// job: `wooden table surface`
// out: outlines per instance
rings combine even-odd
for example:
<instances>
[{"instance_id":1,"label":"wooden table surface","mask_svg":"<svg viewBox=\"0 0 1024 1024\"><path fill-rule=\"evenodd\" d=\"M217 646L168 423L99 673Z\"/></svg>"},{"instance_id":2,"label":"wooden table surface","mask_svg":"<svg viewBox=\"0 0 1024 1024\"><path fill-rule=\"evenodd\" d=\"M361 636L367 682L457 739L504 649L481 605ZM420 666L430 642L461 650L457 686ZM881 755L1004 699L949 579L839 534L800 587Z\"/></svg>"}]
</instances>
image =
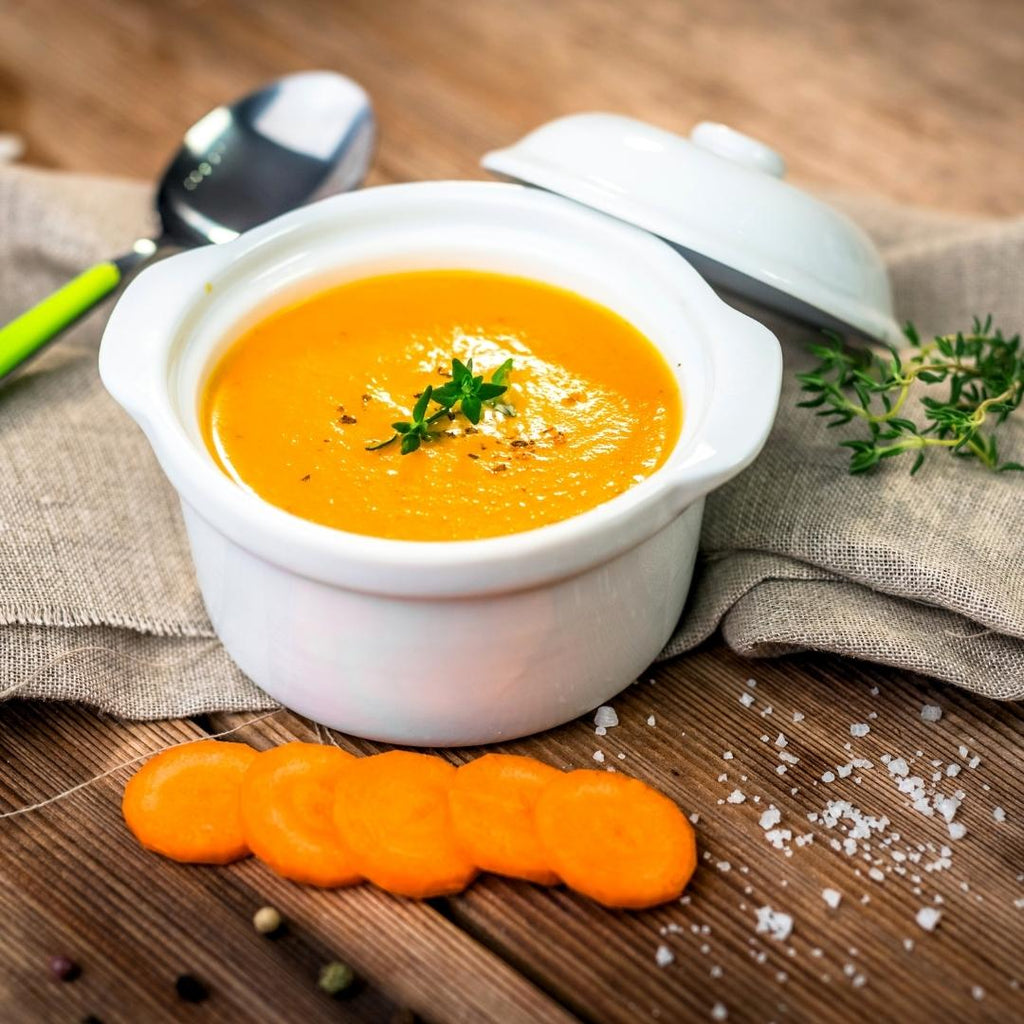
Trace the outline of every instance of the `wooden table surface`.
<instances>
[{"instance_id":1,"label":"wooden table surface","mask_svg":"<svg viewBox=\"0 0 1024 1024\"><path fill-rule=\"evenodd\" d=\"M622 724L599 739L587 720L502 748L534 754L558 765L593 765L592 755L661 787L697 818L702 864L684 902L646 913L614 914L561 891L485 877L460 897L412 904L369 890L321 893L278 881L255 862L212 870L177 866L143 854L126 834L118 815L123 769L36 813L0 820L0 1021L406 1021L685 1021L727 1017L731 1021L1007 1021L1024 1018L1024 806L1020 754L1024 712L898 672L809 654L765 663L740 660L717 642L657 668L614 702ZM794 179L980 214L1019 213L1024 205L1022 150L1024 21L1019 0L822 0L615 3L610 0L437 1L0 0L0 130L21 134L31 163L85 171L152 177L186 125L210 107L286 70L323 66L348 72L370 89L382 127L374 181L478 176L477 157L552 116L583 109L617 109L683 131L701 117L722 120L770 141L788 157ZM233 727L250 715L155 723L118 723L83 709L10 701L0 711L0 810L21 807L167 743ZM952 840L944 819L911 810L889 756L948 795L961 788L964 838ZM282 711L237 733L256 746L315 734L309 724ZM350 997L333 1001L315 987L318 967L336 957L352 963L364 981ZM272 942L254 933L250 915L269 902L287 916L287 934ZM757 910L766 906L793 916L792 934L781 940L756 931ZM207 1001L189 1006L175 998L173 979L187 971L209 985ZM75 958L83 972L72 984L50 980L45 961L56 952ZM790 836L766 832L759 818L773 804ZM861 841L850 834L865 814L889 819ZM923 906L943 912L933 933L914 920ZM937 724L920 719L925 702L943 707ZM856 758L863 760L845 777L821 780ZM826 886L843 894L835 910L821 896ZM349 749L366 752L374 745L337 737ZM655 961L660 944L675 956L665 967ZM871 725L866 737L850 736L854 722Z\"/></svg>"}]
</instances>

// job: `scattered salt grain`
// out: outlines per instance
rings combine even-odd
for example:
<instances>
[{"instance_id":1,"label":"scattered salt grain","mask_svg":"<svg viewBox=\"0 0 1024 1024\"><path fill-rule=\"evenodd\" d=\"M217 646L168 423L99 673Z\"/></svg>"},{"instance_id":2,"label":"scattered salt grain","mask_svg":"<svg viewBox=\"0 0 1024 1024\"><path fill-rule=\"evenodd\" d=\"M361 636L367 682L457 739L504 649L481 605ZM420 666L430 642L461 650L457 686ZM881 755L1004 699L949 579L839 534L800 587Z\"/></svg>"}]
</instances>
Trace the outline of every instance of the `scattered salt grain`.
<instances>
[{"instance_id":1,"label":"scattered salt grain","mask_svg":"<svg viewBox=\"0 0 1024 1024\"><path fill-rule=\"evenodd\" d=\"M625 760L627 755L623 752L618 752L617 756L619 760Z\"/></svg>"},{"instance_id":2,"label":"scattered salt grain","mask_svg":"<svg viewBox=\"0 0 1024 1024\"><path fill-rule=\"evenodd\" d=\"M725 1021L728 1017L728 1011L725 1005L719 1002L712 1007L711 1016L713 1020L720 1021Z\"/></svg>"},{"instance_id":3,"label":"scattered salt grain","mask_svg":"<svg viewBox=\"0 0 1024 1024\"><path fill-rule=\"evenodd\" d=\"M698 824L700 817L699 813L695 812L689 815L689 821L693 824Z\"/></svg>"},{"instance_id":4,"label":"scattered salt grain","mask_svg":"<svg viewBox=\"0 0 1024 1024\"><path fill-rule=\"evenodd\" d=\"M742 692L739 698L739 702L744 706L748 708L755 703L755 698L752 693Z\"/></svg>"},{"instance_id":5,"label":"scattered salt grain","mask_svg":"<svg viewBox=\"0 0 1024 1024\"><path fill-rule=\"evenodd\" d=\"M718 776L717 781L724 782L728 780L728 776L726 773L722 773Z\"/></svg>"},{"instance_id":6,"label":"scattered salt grain","mask_svg":"<svg viewBox=\"0 0 1024 1024\"><path fill-rule=\"evenodd\" d=\"M674 955L667 945L662 944L657 947L655 954L655 961L658 966L663 968L672 963L675 959Z\"/></svg>"},{"instance_id":7,"label":"scattered salt grain","mask_svg":"<svg viewBox=\"0 0 1024 1024\"><path fill-rule=\"evenodd\" d=\"M746 681L746 685L751 688L756 688L757 684L755 680L751 678Z\"/></svg>"},{"instance_id":8,"label":"scattered salt grain","mask_svg":"<svg viewBox=\"0 0 1024 1024\"><path fill-rule=\"evenodd\" d=\"M776 772L780 775L785 774L787 770L787 766L785 764L781 764L776 767Z\"/></svg>"},{"instance_id":9,"label":"scattered salt grain","mask_svg":"<svg viewBox=\"0 0 1024 1024\"><path fill-rule=\"evenodd\" d=\"M595 735L599 736L603 736L607 734L607 729L603 726L597 726L595 729Z\"/></svg>"},{"instance_id":10,"label":"scattered salt grain","mask_svg":"<svg viewBox=\"0 0 1024 1024\"><path fill-rule=\"evenodd\" d=\"M792 720L794 723L798 723L804 720L805 716L804 714L798 711L795 711L792 716Z\"/></svg>"},{"instance_id":11,"label":"scattered salt grain","mask_svg":"<svg viewBox=\"0 0 1024 1024\"><path fill-rule=\"evenodd\" d=\"M959 755L965 759L968 755L969 751L967 746L961 744L958 748Z\"/></svg>"},{"instance_id":12,"label":"scattered salt grain","mask_svg":"<svg viewBox=\"0 0 1024 1024\"><path fill-rule=\"evenodd\" d=\"M853 737L858 738L865 736L870 732L870 726L865 723L855 723L850 726L850 733Z\"/></svg>"},{"instance_id":13,"label":"scattered salt grain","mask_svg":"<svg viewBox=\"0 0 1024 1024\"><path fill-rule=\"evenodd\" d=\"M722 756L724 760L730 760L734 758L733 752L729 751L725 751Z\"/></svg>"},{"instance_id":14,"label":"scattered salt grain","mask_svg":"<svg viewBox=\"0 0 1024 1024\"><path fill-rule=\"evenodd\" d=\"M957 840L963 838L967 831L966 826L961 823L954 822L950 822L947 827L951 838Z\"/></svg>"},{"instance_id":15,"label":"scattered salt grain","mask_svg":"<svg viewBox=\"0 0 1024 1024\"><path fill-rule=\"evenodd\" d=\"M873 867L867 872L870 878L878 882L884 882L885 876L883 872L877 868Z\"/></svg>"},{"instance_id":16,"label":"scattered salt grain","mask_svg":"<svg viewBox=\"0 0 1024 1024\"><path fill-rule=\"evenodd\" d=\"M830 771L825 771L821 777L821 781L826 783L830 783L834 781L836 777L834 773Z\"/></svg>"},{"instance_id":17,"label":"scattered salt grain","mask_svg":"<svg viewBox=\"0 0 1024 1024\"><path fill-rule=\"evenodd\" d=\"M775 746L781 748L785 748L788 744L787 740L783 733L780 732L775 742Z\"/></svg>"},{"instance_id":18,"label":"scattered salt grain","mask_svg":"<svg viewBox=\"0 0 1024 1024\"><path fill-rule=\"evenodd\" d=\"M653 714L647 717L646 722L648 726L653 727L656 725L656 719Z\"/></svg>"},{"instance_id":19,"label":"scattered salt grain","mask_svg":"<svg viewBox=\"0 0 1024 1024\"><path fill-rule=\"evenodd\" d=\"M616 711L610 706L601 706L596 710L594 722L597 727L609 728L618 726L619 720Z\"/></svg>"},{"instance_id":20,"label":"scattered salt grain","mask_svg":"<svg viewBox=\"0 0 1024 1024\"><path fill-rule=\"evenodd\" d=\"M746 799L745 795L740 789L736 789L726 798L728 803L733 804L742 804Z\"/></svg>"},{"instance_id":21,"label":"scattered salt grain","mask_svg":"<svg viewBox=\"0 0 1024 1024\"><path fill-rule=\"evenodd\" d=\"M796 764L799 762L799 758L792 754L786 751L781 751L778 755L779 759L789 764Z\"/></svg>"},{"instance_id":22,"label":"scattered salt grain","mask_svg":"<svg viewBox=\"0 0 1024 1024\"><path fill-rule=\"evenodd\" d=\"M827 905L832 909L836 909L839 905L843 895L837 890L830 888L826 888L822 890L822 896Z\"/></svg>"},{"instance_id":23,"label":"scattered salt grain","mask_svg":"<svg viewBox=\"0 0 1024 1024\"><path fill-rule=\"evenodd\" d=\"M912 952L915 946L915 941L911 938L903 938L903 946L908 952Z\"/></svg>"},{"instance_id":24,"label":"scattered salt grain","mask_svg":"<svg viewBox=\"0 0 1024 1024\"><path fill-rule=\"evenodd\" d=\"M924 907L919 909L916 915L916 922L922 929L929 932L933 931L938 924L942 915L941 911L932 907Z\"/></svg>"},{"instance_id":25,"label":"scattered salt grain","mask_svg":"<svg viewBox=\"0 0 1024 1024\"><path fill-rule=\"evenodd\" d=\"M602 750L596 750L592 755L594 760L599 763L603 763L605 760L605 756Z\"/></svg>"},{"instance_id":26,"label":"scattered salt grain","mask_svg":"<svg viewBox=\"0 0 1024 1024\"><path fill-rule=\"evenodd\" d=\"M760 815L759 823L761 828L767 830L772 828L781 821L781 812L772 805Z\"/></svg>"},{"instance_id":27,"label":"scattered salt grain","mask_svg":"<svg viewBox=\"0 0 1024 1024\"><path fill-rule=\"evenodd\" d=\"M852 772L853 768L852 762L845 765L837 766L837 773L840 778L848 778Z\"/></svg>"},{"instance_id":28,"label":"scattered salt grain","mask_svg":"<svg viewBox=\"0 0 1024 1024\"><path fill-rule=\"evenodd\" d=\"M770 906L763 906L756 911L757 918L756 933L768 933L774 940L781 941L786 940L792 932L793 922L791 915L778 911L773 910Z\"/></svg>"},{"instance_id":29,"label":"scattered salt grain","mask_svg":"<svg viewBox=\"0 0 1024 1024\"><path fill-rule=\"evenodd\" d=\"M973 770L977 768L980 764L981 760L980 756L976 756L972 757L968 763L968 767Z\"/></svg>"},{"instance_id":30,"label":"scattered salt grain","mask_svg":"<svg viewBox=\"0 0 1024 1024\"><path fill-rule=\"evenodd\" d=\"M981 985L973 985L971 991L972 997L977 1001L982 1001L985 997L985 991Z\"/></svg>"},{"instance_id":31,"label":"scattered salt grain","mask_svg":"<svg viewBox=\"0 0 1024 1024\"><path fill-rule=\"evenodd\" d=\"M723 969L719 965L715 965L711 967L709 973L710 977L717 979L721 977L723 973Z\"/></svg>"},{"instance_id":32,"label":"scattered salt grain","mask_svg":"<svg viewBox=\"0 0 1024 1024\"><path fill-rule=\"evenodd\" d=\"M927 704L922 706L920 713L921 719L927 722L936 722L940 720L943 713L941 707L936 705L929 705Z\"/></svg>"},{"instance_id":33,"label":"scattered salt grain","mask_svg":"<svg viewBox=\"0 0 1024 1024\"><path fill-rule=\"evenodd\" d=\"M1001 823L1006 821L1006 811L1000 806L995 806L992 810L992 816L995 821Z\"/></svg>"}]
</instances>

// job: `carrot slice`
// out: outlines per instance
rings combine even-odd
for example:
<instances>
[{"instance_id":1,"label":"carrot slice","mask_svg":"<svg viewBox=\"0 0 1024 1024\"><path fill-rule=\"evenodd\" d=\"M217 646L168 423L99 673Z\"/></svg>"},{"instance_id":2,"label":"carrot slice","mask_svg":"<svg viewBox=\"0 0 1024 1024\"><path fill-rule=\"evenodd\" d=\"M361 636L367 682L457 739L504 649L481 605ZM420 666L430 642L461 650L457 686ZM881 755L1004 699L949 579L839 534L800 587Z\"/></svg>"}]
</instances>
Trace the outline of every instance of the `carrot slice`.
<instances>
[{"instance_id":1,"label":"carrot slice","mask_svg":"<svg viewBox=\"0 0 1024 1024\"><path fill-rule=\"evenodd\" d=\"M355 884L362 879L353 866L351 854L334 827L332 812L337 783L344 766L355 758L336 747L312 743L292 742L259 753L244 776L241 793L241 808L245 837L254 855L278 874L295 881L327 888Z\"/></svg>"},{"instance_id":2,"label":"carrot slice","mask_svg":"<svg viewBox=\"0 0 1024 1024\"><path fill-rule=\"evenodd\" d=\"M679 896L696 868L696 841L690 822L672 801L641 782L616 774L580 769L560 776L544 789L537 804L536 820L539 837L552 867L569 887L607 906L637 909L653 906Z\"/></svg>"},{"instance_id":3,"label":"carrot slice","mask_svg":"<svg viewBox=\"0 0 1024 1024\"><path fill-rule=\"evenodd\" d=\"M550 861L537 836L534 818L535 807L542 790L562 773L532 758L514 755L487 754L458 768L449 796L453 822L457 839L471 860L484 870L547 885L558 884L558 876L552 871Z\"/></svg>"},{"instance_id":4,"label":"carrot slice","mask_svg":"<svg viewBox=\"0 0 1024 1024\"><path fill-rule=\"evenodd\" d=\"M255 750L244 744L207 740L173 747L151 758L126 784L121 810L127 826L144 847L180 862L219 864L227 863L249 855L240 813L240 791L243 776L257 755Z\"/></svg>"},{"instance_id":5,"label":"carrot slice","mask_svg":"<svg viewBox=\"0 0 1024 1024\"><path fill-rule=\"evenodd\" d=\"M476 875L476 868L456 840L449 807L448 791L457 771L452 765L436 757L403 751L393 751L346 762L336 793L333 818L341 836L352 851L354 865L361 874L381 888L399 895L422 898L455 893L466 887Z\"/></svg>"}]
</instances>

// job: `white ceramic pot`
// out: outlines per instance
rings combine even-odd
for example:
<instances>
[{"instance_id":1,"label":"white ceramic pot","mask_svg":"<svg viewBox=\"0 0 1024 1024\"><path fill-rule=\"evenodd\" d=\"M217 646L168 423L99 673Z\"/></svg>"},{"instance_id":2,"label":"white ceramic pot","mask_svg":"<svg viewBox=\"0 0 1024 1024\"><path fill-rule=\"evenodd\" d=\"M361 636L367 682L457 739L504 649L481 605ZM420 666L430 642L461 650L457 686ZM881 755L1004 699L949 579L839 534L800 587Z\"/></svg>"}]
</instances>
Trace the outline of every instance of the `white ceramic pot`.
<instances>
[{"instance_id":1,"label":"white ceramic pot","mask_svg":"<svg viewBox=\"0 0 1024 1024\"><path fill-rule=\"evenodd\" d=\"M256 683L291 709L342 731L389 742L417 745L479 744L533 733L572 719L607 700L630 683L657 655L677 623L690 583L705 495L741 470L759 452L775 415L781 376L778 342L765 327L725 305L678 253L643 231L558 197L510 184L427 183L382 187L330 198L250 231L235 241L176 255L145 270L127 289L109 320L100 351L100 371L106 387L142 428L181 500L200 587L213 625L231 656ZM219 469L202 443L197 402L206 373L239 331L281 304L344 279L421 268L468 268L518 274L568 288L618 311L653 341L675 371L684 398L684 431L665 465L633 490L576 517L529 532L491 539L437 543L394 541L350 534L296 518L235 484Z\"/></svg>"}]
</instances>

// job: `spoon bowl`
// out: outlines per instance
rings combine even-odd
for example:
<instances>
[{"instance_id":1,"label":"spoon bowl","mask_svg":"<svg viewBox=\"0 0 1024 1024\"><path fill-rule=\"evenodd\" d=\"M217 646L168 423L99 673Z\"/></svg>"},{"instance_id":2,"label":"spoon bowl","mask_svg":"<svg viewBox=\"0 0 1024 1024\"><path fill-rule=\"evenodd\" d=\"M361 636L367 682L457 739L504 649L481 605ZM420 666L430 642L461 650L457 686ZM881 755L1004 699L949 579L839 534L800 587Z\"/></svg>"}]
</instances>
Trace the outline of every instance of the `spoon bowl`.
<instances>
[{"instance_id":1,"label":"spoon bowl","mask_svg":"<svg viewBox=\"0 0 1024 1024\"><path fill-rule=\"evenodd\" d=\"M245 231L315 199L359 187L368 169L373 151L375 124L369 97L361 87L346 77L330 71L308 71L287 75L227 106L216 107L188 130L181 147L164 172L155 197L161 227L157 237L139 239L128 253L90 268L0 330L0 382L114 290L125 278L164 247L185 248L230 241Z\"/></svg>"},{"instance_id":2,"label":"spoon bowl","mask_svg":"<svg viewBox=\"0 0 1024 1024\"><path fill-rule=\"evenodd\" d=\"M321 70L288 75L229 106L216 107L188 130L182 146L165 171L156 196L163 234L160 241L183 247L228 241L250 228L319 197L359 187L368 169L374 141L374 120L368 96L355 82L338 74Z\"/></svg>"}]
</instances>

